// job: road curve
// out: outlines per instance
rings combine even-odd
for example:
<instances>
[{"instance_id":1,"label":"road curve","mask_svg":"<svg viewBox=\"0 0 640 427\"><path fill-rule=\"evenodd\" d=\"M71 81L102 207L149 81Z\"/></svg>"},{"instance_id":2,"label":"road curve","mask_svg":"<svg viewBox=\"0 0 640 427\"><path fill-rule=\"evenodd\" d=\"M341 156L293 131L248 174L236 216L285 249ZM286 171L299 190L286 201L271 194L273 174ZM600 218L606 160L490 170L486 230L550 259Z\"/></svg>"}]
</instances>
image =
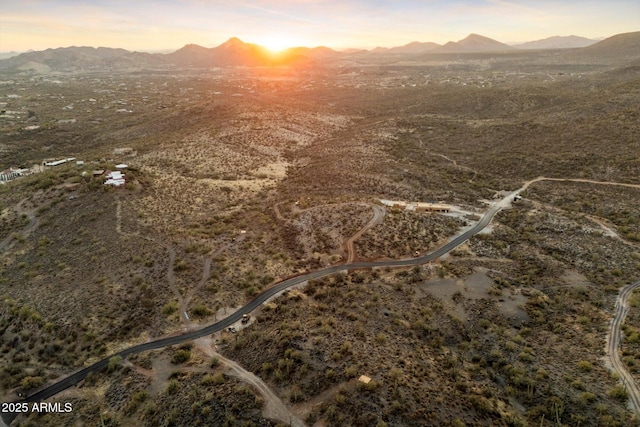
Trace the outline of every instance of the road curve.
<instances>
[{"instance_id":1,"label":"road curve","mask_svg":"<svg viewBox=\"0 0 640 427\"><path fill-rule=\"evenodd\" d=\"M347 263L351 263L355 261L356 256L355 245L355 240L359 239L365 232L382 221L384 219L385 211L384 207L376 205L372 205L373 210L374 214L370 221L354 235L347 239L344 245L348 254Z\"/></svg>"},{"instance_id":2,"label":"road curve","mask_svg":"<svg viewBox=\"0 0 640 427\"><path fill-rule=\"evenodd\" d=\"M241 320L242 316L253 311L270 298L282 291L306 281L323 277L347 270L381 267L398 267L419 265L435 260L457 247L486 227L493 218L501 209L501 205L493 205L475 225L436 250L423 256L409 259L368 262L355 262L338 265L293 277L280 282L260 294L249 303L226 318L201 329L136 345L110 355L99 361L78 371L47 387L33 394L20 401L27 402L37 402L47 399L76 384L83 380L89 373L101 371L107 366L111 357L118 356L125 358L130 355L146 351L158 349L191 341L222 330ZM12 413L3 413L2 418L9 425L17 415Z\"/></svg>"},{"instance_id":3,"label":"road curve","mask_svg":"<svg viewBox=\"0 0 640 427\"><path fill-rule=\"evenodd\" d=\"M607 338L607 344L606 353L612 367L618 374L629 396L629 400L632 409L636 414L640 415L640 390L634 379L624 366L619 357L618 350L622 335L621 328L629 309L628 300L632 293L636 289L640 289L640 281L629 285L622 288L615 302L615 312Z\"/></svg>"},{"instance_id":4,"label":"road curve","mask_svg":"<svg viewBox=\"0 0 640 427\"><path fill-rule=\"evenodd\" d=\"M330 267L287 279L264 291L246 305L226 318L203 328L180 335L168 337L130 347L107 357L66 377L59 381L27 397L20 401L27 402L35 402L47 399L68 388L80 382L91 372L99 372L107 366L110 358L114 356L120 356L124 358L130 355L191 341L222 330L240 320L244 314L250 313L270 298L282 291L308 280L316 279L347 270L381 267L398 267L420 265L437 259L466 241L486 227L498 212L509 205L514 196L525 190L533 183L546 180L551 181L584 182L598 184L623 186L640 189L640 185L577 179L568 179L539 177L526 182L521 188L510 193L499 202L493 205L474 226L451 240L431 253L419 257L407 259L370 262L354 262ZM624 373L628 376L627 387L632 397L636 411L640 406L640 399L637 394L632 395L631 388L637 392L637 386L620 362L616 351L619 340L619 327L627 312L620 315L617 314L612 325L612 331L617 331L618 337L613 336L609 341L609 350L613 344L614 351L610 351L610 357L615 358L618 365L621 369L621 378L625 378ZM9 425L18 414L12 413L3 413L1 418ZM615 306L617 310L627 310L626 305L626 298L620 298Z\"/></svg>"}]
</instances>

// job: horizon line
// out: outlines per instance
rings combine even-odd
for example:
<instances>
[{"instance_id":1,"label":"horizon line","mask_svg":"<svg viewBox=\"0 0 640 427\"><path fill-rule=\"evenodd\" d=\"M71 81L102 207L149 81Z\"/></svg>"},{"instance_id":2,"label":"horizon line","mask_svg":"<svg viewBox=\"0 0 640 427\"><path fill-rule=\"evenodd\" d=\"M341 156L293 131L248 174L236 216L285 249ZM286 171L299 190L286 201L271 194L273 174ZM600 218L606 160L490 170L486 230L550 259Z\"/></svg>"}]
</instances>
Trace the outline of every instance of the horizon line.
<instances>
[{"instance_id":1,"label":"horizon line","mask_svg":"<svg viewBox=\"0 0 640 427\"><path fill-rule=\"evenodd\" d=\"M181 49L189 45L195 45L209 49L218 47L233 39L237 39L246 44L253 44L268 49L267 47L255 42L242 40L239 36L231 36L224 41L213 46L209 47L196 43L188 43L176 48L166 47L168 48L140 49L119 47L114 47L102 45L93 45L77 44L65 46L49 47L41 49L28 49L23 51L11 50L0 51L0 54L5 54L14 53L19 54L49 50L70 48L77 47L88 47L96 49L100 48L117 49L123 49L132 52L159 54L171 53ZM455 41L451 40L443 44L429 41L412 40L403 44L388 46L383 46L379 45L370 47L342 47L338 48L322 44L313 46L299 45L287 47L284 50L299 48L311 48L325 47L339 52L356 49L369 51L378 48L389 49L397 47L402 47L412 43L434 43L440 46ZM471 32L464 37L454 42L458 42L472 35L476 35L489 38L498 42L514 47L522 44L544 40L554 37L579 37L598 42L610 37L620 34L625 34L624 32L602 37L592 38L581 36L575 34L565 35L553 35L534 40L505 42L485 36L479 33Z\"/></svg>"}]
</instances>

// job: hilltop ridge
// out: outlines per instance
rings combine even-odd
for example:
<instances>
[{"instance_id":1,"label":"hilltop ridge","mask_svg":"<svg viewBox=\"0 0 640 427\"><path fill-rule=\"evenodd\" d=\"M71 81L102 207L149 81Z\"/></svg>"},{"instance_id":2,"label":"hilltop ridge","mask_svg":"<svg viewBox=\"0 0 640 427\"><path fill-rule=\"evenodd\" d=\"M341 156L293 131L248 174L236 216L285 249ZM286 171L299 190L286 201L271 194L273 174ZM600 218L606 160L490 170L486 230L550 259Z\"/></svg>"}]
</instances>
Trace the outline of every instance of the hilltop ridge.
<instances>
[{"instance_id":1,"label":"hilltop ridge","mask_svg":"<svg viewBox=\"0 0 640 427\"><path fill-rule=\"evenodd\" d=\"M640 32L631 32L610 37L599 42L576 36L556 36L516 46L511 46L488 37L473 33L456 42L450 41L443 45L431 42L414 41L404 45L387 48L379 47L369 50L351 50L340 52L325 46L309 47L292 47L276 53L258 44L245 42L234 36L220 45L209 48L196 44L188 44L171 53L132 52L121 48L74 46L22 53L0 61L0 70L41 72L69 72L129 69L141 69L153 67L170 67L283 66L305 66L325 64L329 61L358 57L371 58L391 55L410 59L419 55L442 54L503 53L520 52L534 49L538 50L572 48L567 58L574 60L586 60L604 62L622 60L628 62L638 59L640 50Z\"/></svg>"}]
</instances>

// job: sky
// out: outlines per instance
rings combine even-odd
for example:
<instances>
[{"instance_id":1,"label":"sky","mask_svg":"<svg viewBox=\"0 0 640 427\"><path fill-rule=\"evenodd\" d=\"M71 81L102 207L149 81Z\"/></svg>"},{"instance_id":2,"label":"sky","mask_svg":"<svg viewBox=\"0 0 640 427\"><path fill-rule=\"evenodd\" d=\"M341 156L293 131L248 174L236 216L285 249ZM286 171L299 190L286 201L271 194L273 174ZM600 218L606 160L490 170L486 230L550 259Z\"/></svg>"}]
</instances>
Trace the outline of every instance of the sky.
<instances>
[{"instance_id":1,"label":"sky","mask_svg":"<svg viewBox=\"0 0 640 427\"><path fill-rule=\"evenodd\" d=\"M336 49L386 47L403 45L413 41L444 43L462 39L473 32L507 43L525 42L557 35L577 35L590 38L602 38L621 33L640 30L640 0L565 0L559 1L537 0L408 0L224 0L96 0L90 1L68 0L0 0L0 52L35 50L71 46L117 47L132 50L150 51L167 49L174 50L190 43L212 48L232 37L274 48L297 46L328 46Z\"/></svg>"}]
</instances>

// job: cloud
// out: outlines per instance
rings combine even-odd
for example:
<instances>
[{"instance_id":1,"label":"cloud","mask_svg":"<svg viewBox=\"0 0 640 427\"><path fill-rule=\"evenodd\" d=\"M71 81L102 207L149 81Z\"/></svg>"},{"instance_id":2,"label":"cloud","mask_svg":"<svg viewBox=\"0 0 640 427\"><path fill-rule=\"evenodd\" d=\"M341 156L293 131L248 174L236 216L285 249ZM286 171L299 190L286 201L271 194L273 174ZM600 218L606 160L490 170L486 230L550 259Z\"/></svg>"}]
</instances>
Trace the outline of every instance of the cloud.
<instances>
[{"instance_id":1,"label":"cloud","mask_svg":"<svg viewBox=\"0 0 640 427\"><path fill-rule=\"evenodd\" d=\"M270 14L287 18L302 22L311 23L317 25L321 24L314 20L305 17L293 15L276 9L265 7L254 4L247 3L241 2L236 2L236 4L241 5L247 8L255 9L266 12Z\"/></svg>"},{"instance_id":2,"label":"cloud","mask_svg":"<svg viewBox=\"0 0 640 427\"><path fill-rule=\"evenodd\" d=\"M504 11L517 12L527 13L527 14L540 16L541 15L548 16L549 14L543 9L539 8L535 8L527 5L509 1L501 0L489 0L489 3L499 7ZM540 5L540 3L533 3L537 5Z\"/></svg>"},{"instance_id":3,"label":"cloud","mask_svg":"<svg viewBox=\"0 0 640 427\"><path fill-rule=\"evenodd\" d=\"M414 40L443 42L461 39L472 31L504 41L524 41L559 34L576 34L593 38L638 29L637 18L640 14L640 3L636 0L568 0L561 2L546 0L342 0L243 0L239 2L212 0L140 0L135 2L119 0L95 0L89 3L78 0L24 0L0 2L0 50L57 47L61 44L111 44L122 47L140 49L150 46L160 48L159 43L170 43L169 49L191 42L213 47L234 35L256 43L264 36L289 37L293 40L304 40L307 44L343 47L367 47L404 44Z\"/></svg>"}]
</instances>

